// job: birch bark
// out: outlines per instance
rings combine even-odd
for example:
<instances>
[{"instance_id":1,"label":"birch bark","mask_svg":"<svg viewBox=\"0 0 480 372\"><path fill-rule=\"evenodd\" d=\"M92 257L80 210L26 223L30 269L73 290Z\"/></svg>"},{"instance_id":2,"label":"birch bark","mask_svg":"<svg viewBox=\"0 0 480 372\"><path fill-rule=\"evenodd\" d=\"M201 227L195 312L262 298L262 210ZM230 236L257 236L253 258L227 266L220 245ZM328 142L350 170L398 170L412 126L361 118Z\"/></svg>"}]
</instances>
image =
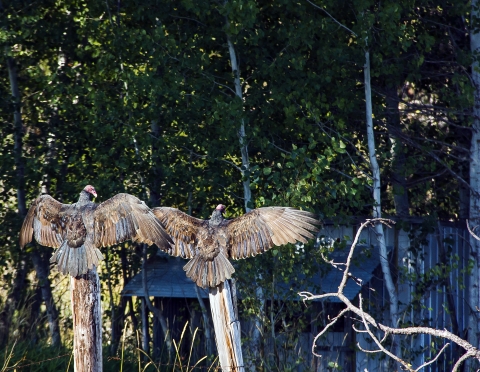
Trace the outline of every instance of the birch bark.
<instances>
[{"instance_id":1,"label":"birch bark","mask_svg":"<svg viewBox=\"0 0 480 372\"><path fill-rule=\"evenodd\" d=\"M215 336L220 364L223 371L244 371L243 356L241 346L241 338L240 323L234 313L235 306L233 302L237 295L230 289L229 279L217 287L209 289L209 296L212 315L214 324ZM239 71L235 51L229 36L227 32L227 40L234 79L236 96L242 99L242 95ZM242 119L238 134L241 147L242 161L242 177L249 170L249 164L244 121ZM248 177L244 177L243 185L245 200L245 209L249 211L249 203L251 198L250 183Z\"/></svg>"},{"instance_id":2,"label":"birch bark","mask_svg":"<svg viewBox=\"0 0 480 372\"><path fill-rule=\"evenodd\" d=\"M376 151L374 135L371 90L370 67L370 57L367 49L365 55L364 78L366 106L366 117L368 144L370 164L373 181L373 197L374 201L373 214L373 218L381 218L381 183L380 168L376 156ZM385 283L389 296L389 307L392 326L397 328L398 324L398 298L396 289L393 280L388 260L388 254L386 246L383 225L377 222L375 229L379 246L380 261ZM399 343L394 343L395 353L401 359L401 349Z\"/></svg>"}]
</instances>

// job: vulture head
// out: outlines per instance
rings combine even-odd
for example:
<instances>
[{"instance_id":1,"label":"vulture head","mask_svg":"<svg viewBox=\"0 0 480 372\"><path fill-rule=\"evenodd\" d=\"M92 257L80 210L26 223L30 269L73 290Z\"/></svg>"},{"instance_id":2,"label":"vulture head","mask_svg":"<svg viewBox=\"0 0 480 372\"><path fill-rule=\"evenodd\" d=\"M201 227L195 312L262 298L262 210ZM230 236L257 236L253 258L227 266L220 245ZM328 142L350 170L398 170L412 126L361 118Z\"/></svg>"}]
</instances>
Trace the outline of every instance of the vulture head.
<instances>
[{"instance_id":1,"label":"vulture head","mask_svg":"<svg viewBox=\"0 0 480 372\"><path fill-rule=\"evenodd\" d=\"M97 195L96 191L94 187L90 185L87 185L84 189L83 191L87 192L89 194L93 196L90 196L90 200L94 198L92 197L97 197Z\"/></svg>"},{"instance_id":2,"label":"vulture head","mask_svg":"<svg viewBox=\"0 0 480 372\"><path fill-rule=\"evenodd\" d=\"M222 214L225 213L226 206L222 204L219 204L216 208L216 210L219 210Z\"/></svg>"}]
</instances>

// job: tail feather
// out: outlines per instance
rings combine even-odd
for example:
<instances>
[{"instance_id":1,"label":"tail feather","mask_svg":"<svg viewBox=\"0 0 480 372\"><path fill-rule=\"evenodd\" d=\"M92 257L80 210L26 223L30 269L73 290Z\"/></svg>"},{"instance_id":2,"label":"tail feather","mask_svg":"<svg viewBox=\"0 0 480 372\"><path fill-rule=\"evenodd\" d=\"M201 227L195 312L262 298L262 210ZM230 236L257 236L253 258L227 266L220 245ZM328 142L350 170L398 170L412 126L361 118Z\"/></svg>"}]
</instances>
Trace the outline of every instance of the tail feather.
<instances>
[{"instance_id":1,"label":"tail feather","mask_svg":"<svg viewBox=\"0 0 480 372\"><path fill-rule=\"evenodd\" d=\"M199 286L203 288L212 287L216 287L228 279L230 279L235 270L227 258L221 252L212 260L206 259L198 255L191 259L184 267L187 276L195 282Z\"/></svg>"},{"instance_id":2,"label":"tail feather","mask_svg":"<svg viewBox=\"0 0 480 372\"><path fill-rule=\"evenodd\" d=\"M59 271L64 274L68 274L75 277L85 274L89 270L93 269L94 266L98 266L100 261L103 260L103 256L99 249L90 244L85 244L77 248L73 248L69 246L67 241L64 241L62 245L55 251L50 260L51 263L56 263Z\"/></svg>"}]
</instances>

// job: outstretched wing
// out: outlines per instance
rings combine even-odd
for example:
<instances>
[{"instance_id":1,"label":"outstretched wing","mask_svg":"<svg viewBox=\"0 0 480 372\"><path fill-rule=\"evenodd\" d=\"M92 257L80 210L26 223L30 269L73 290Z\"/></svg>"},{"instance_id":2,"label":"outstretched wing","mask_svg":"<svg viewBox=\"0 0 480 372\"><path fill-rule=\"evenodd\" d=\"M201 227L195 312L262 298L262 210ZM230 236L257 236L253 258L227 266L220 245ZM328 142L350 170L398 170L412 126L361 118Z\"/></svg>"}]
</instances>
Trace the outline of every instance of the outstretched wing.
<instances>
[{"instance_id":1,"label":"outstretched wing","mask_svg":"<svg viewBox=\"0 0 480 372\"><path fill-rule=\"evenodd\" d=\"M61 203L49 195L43 195L34 200L24 220L20 233L19 243L22 248L31 241L33 237L42 245L57 248L61 246L65 221L62 221L62 216L67 209L71 207L71 205Z\"/></svg>"},{"instance_id":2,"label":"outstretched wing","mask_svg":"<svg viewBox=\"0 0 480 372\"><path fill-rule=\"evenodd\" d=\"M120 193L97 206L93 213L94 225L94 242L97 247L104 247L130 240L136 241L150 245L155 244L162 250L167 250L173 242L160 223L153 214L151 209L142 201L134 196L124 193Z\"/></svg>"},{"instance_id":3,"label":"outstretched wing","mask_svg":"<svg viewBox=\"0 0 480 372\"><path fill-rule=\"evenodd\" d=\"M228 221L226 228L229 240L228 244L231 258L236 259L241 259L263 253L275 245L282 245L288 243L294 243L298 241L305 243L307 242L306 238L314 238L312 232L319 231L315 225L319 225L320 221L314 218L316 216L309 212L286 207L265 207L253 210L237 218Z\"/></svg>"},{"instance_id":4,"label":"outstretched wing","mask_svg":"<svg viewBox=\"0 0 480 372\"><path fill-rule=\"evenodd\" d=\"M164 251L173 256L179 256L185 258L191 258L195 256L195 243L197 236L202 229L204 229L205 221L193 217L175 208L163 207L152 208L155 215L165 227L168 234L170 234L174 241L175 245L169 249Z\"/></svg>"}]
</instances>

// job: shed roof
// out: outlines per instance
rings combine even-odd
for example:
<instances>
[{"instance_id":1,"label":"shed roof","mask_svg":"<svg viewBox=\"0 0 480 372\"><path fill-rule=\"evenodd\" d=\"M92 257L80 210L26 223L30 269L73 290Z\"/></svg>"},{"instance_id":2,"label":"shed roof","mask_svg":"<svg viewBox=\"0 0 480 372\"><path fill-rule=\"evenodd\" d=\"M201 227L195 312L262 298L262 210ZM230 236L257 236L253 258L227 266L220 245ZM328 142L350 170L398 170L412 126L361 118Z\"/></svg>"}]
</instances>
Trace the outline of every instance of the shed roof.
<instances>
[{"instance_id":1,"label":"shed roof","mask_svg":"<svg viewBox=\"0 0 480 372\"><path fill-rule=\"evenodd\" d=\"M159 251L156 260L147 264L147 283L149 296L172 298L196 298L195 285L185 274L183 267L188 261L180 258L171 257ZM378 247L371 249L358 245L354 253L354 257L350 272L352 276L361 280L362 284L367 284L373 276L373 272L380 263L379 258ZM294 292L292 296L297 297L296 292L305 290L314 293L318 293L317 288L321 288L322 293L336 292L344 272L332 267L326 274L319 272L310 279L311 285L307 288L298 288L294 285L278 284L285 290ZM141 273L139 273L125 286L122 292L122 296L144 296ZM353 280L349 280L344 291L347 298L353 300L362 288ZM328 256L336 262L345 262L349 249L333 252ZM208 298L208 290L198 287L200 295L204 298ZM328 302L340 302L337 298L331 297ZM338 267L343 269L343 265Z\"/></svg>"},{"instance_id":2,"label":"shed roof","mask_svg":"<svg viewBox=\"0 0 480 372\"><path fill-rule=\"evenodd\" d=\"M354 278L361 280L361 285L366 285L372 278L374 270L378 267L380 263L378 246L371 248L366 246L358 245L355 250L353 257L352 264L349 271ZM337 292L344 272L344 266L339 266L339 269L333 268L321 279L321 288L323 293ZM353 300L360 290L361 286L351 279L347 281L344 291L345 296L350 300ZM346 251L334 252L328 256L335 262L345 262L348 254L349 248ZM339 298L333 297L328 302L340 302ZM387 247L387 251L391 251L392 247Z\"/></svg>"},{"instance_id":3,"label":"shed roof","mask_svg":"<svg viewBox=\"0 0 480 372\"><path fill-rule=\"evenodd\" d=\"M161 258L147 264L146 270L147 272L147 287L149 296L157 297L178 298L197 298L195 288L196 284L186 276L183 267L188 261L181 258L171 257L167 259ZM140 273L133 277L131 281L125 286L121 294L124 296L135 296L144 297L142 281L142 274ZM201 298L208 298L208 290L198 287ZM159 256L163 255L162 252Z\"/></svg>"}]
</instances>

